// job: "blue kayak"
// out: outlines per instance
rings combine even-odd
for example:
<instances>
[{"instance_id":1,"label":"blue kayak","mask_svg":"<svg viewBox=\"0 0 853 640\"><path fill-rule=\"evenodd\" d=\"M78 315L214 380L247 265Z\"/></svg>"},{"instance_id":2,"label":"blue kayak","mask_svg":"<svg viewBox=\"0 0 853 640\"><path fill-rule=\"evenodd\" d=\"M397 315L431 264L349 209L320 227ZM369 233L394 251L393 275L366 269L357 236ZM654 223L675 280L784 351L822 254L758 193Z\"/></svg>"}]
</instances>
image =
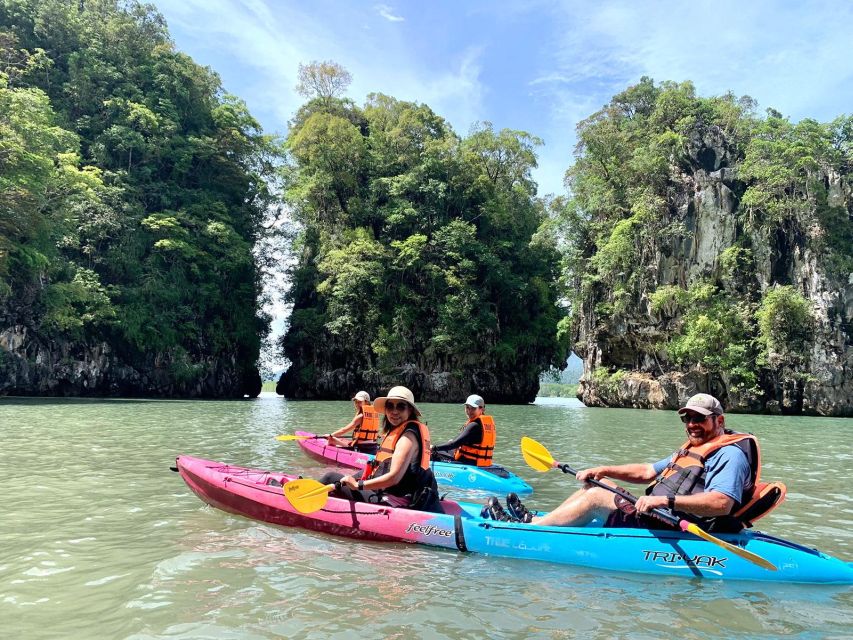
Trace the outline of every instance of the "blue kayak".
<instances>
[{"instance_id":1,"label":"blue kayak","mask_svg":"<svg viewBox=\"0 0 853 640\"><path fill-rule=\"evenodd\" d=\"M499 465L483 467L446 462L432 462L432 468L438 484L448 487L493 492L503 495L513 491L521 496L533 493L532 487L516 475ZM308 432L298 431L294 434L306 438L296 441L305 453L318 460L356 469L362 469L375 456L350 449L330 445L326 439Z\"/></svg>"},{"instance_id":2,"label":"blue kayak","mask_svg":"<svg viewBox=\"0 0 853 640\"><path fill-rule=\"evenodd\" d=\"M719 539L754 554L775 565L776 570L766 569L719 545L680 531L586 527L551 527L493 521L480 517L480 504L442 500L445 513L436 514L378 504L357 502L331 497L318 510L308 513L297 511L289 500L284 485L296 476L277 472L251 469L187 456L178 456L176 468L192 490L206 503L231 513L281 526L292 526L334 535L378 542L402 542L427 545L462 552L473 552L528 561L544 561L584 567L676 577L804 583L853 584L853 565L811 548L751 529L737 534L716 534Z\"/></svg>"},{"instance_id":3,"label":"blue kayak","mask_svg":"<svg viewBox=\"0 0 853 640\"><path fill-rule=\"evenodd\" d=\"M542 560L599 569L689 577L746 580L836 584L853 584L853 563L845 562L814 549L757 531L747 530L737 534L714 534L718 538L759 556L777 566L777 571L765 569L710 542L681 531L593 527L550 527L472 519L464 529L465 541L468 551L533 560ZM464 505L471 515L479 509L479 505Z\"/></svg>"}]
</instances>

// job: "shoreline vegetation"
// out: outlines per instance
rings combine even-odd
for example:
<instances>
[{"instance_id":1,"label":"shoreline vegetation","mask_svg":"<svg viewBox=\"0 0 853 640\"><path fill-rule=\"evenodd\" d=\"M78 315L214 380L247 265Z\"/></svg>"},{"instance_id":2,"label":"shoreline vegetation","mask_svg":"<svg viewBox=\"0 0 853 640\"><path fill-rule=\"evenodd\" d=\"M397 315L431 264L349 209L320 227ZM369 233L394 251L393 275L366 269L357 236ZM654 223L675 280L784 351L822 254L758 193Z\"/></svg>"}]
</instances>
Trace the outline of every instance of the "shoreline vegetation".
<instances>
[{"instance_id":1,"label":"shoreline vegetation","mask_svg":"<svg viewBox=\"0 0 853 640\"><path fill-rule=\"evenodd\" d=\"M571 398L577 398L578 384L541 383L537 397L548 397Z\"/></svg>"}]
</instances>

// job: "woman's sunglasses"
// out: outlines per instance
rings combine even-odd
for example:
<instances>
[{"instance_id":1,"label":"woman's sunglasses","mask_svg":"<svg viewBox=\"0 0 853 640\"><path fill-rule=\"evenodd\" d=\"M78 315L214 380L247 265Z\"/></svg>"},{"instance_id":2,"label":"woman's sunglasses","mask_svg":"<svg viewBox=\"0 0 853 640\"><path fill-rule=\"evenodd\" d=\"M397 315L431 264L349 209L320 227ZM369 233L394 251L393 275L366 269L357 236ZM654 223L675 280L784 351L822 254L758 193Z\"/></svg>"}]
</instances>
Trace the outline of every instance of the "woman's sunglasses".
<instances>
[{"instance_id":1,"label":"woman's sunglasses","mask_svg":"<svg viewBox=\"0 0 853 640\"><path fill-rule=\"evenodd\" d=\"M409 407L408 403L404 402L395 403L393 402L385 402L385 408L392 411L397 411L401 412L405 410Z\"/></svg>"}]
</instances>

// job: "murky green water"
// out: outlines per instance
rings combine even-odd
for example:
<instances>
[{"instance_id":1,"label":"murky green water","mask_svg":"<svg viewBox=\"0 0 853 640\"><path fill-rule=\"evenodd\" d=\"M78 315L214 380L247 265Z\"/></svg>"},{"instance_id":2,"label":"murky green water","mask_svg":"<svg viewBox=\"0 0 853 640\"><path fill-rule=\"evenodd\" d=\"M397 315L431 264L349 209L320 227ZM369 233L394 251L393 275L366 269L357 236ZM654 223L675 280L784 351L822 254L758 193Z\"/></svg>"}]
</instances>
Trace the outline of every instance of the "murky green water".
<instances>
[{"instance_id":1,"label":"murky green water","mask_svg":"<svg viewBox=\"0 0 853 640\"><path fill-rule=\"evenodd\" d=\"M357 542L295 529L279 528L229 515L204 505L169 468L179 452L255 467L294 470L317 476L324 469L300 453L296 444L277 442L273 436L297 430L326 431L349 422L351 406L343 402L288 402L271 395L254 401L239 402L0 399L0 473L0 635L5 638L346 638L368 635L377 638L697 638L853 638L853 588L703 581L615 573L449 552L422 547ZM789 500L760 526L763 530L814 546L849 561L853 560L853 420L729 415L729 426L754 432L763 443L764 477L787 482ZM557 458L578 468L601 463L659 459L681 443L683 431L673 412L589 409L562 401L543 401L535 406L490 406L499 428L498 461L531 480L536 492L528 502L539 509L554 506L577 485L562 473L535 474L525 466L516 444L522 434L541 440ZM465 418L461 405L423 405L435 441L450 437Z\"/></svg>"}]
</instances>

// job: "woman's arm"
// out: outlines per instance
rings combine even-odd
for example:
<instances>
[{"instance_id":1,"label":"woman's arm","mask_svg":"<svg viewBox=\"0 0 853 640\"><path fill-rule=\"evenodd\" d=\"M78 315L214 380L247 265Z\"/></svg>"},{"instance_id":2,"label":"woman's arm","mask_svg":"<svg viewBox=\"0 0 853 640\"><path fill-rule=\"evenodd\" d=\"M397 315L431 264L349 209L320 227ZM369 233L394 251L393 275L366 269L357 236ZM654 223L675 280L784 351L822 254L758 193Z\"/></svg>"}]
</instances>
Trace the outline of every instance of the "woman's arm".
<instances>
[{"instance_id":1,"label":"woman's arm","mask_svg":"<svg viewBox=\"0 0 853 640\"><path fill-rule=\"evenodd\" d=\"M448 451L456 449L462 445L473 445L480 441L482 433L477 431L482 429L480 422L475 420L465 425L463 429L457 437L443 444L433 446L432 449L436 451Z\"/></svg>"},{"instance_id":2,"label":"woman's arm","mask_svg":"<svg viewBox=\"0 0 853 640\"><path fill-rule=\"evenodd\" d=\"M348 425L330 434L331 437L335 437L340 436L355 430L356 427L360 425L363 419L363 413L358 413Z\"/></svg>"}]
</instances>

